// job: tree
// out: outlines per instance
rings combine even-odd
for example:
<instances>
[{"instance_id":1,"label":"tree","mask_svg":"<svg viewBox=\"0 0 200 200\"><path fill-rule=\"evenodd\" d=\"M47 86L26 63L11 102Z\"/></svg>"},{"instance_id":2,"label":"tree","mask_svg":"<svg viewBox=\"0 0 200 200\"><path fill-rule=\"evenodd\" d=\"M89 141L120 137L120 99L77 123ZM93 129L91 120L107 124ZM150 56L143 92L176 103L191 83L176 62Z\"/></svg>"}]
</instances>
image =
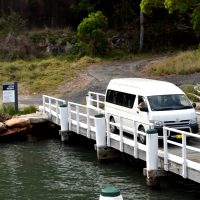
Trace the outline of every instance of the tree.
<instances>
[{"instance_id":1,"label":"tree","mask_svg":"<svg viewBox=\"0 0 200 200\"><path fill-rule=\"evenodd\" d=\"M17 34L24 30L25 26L25 20L22 19L20 15L15 12L12 12L9 16L0 18L0 31L7 34Z\"/></svg>"},{"instance_id":2,"label":"tree","mask_svg":"<svg viewBox=\"0 0 200 200\"><path fill-rule=\"evenodd\" d=\"M95 13L90 13L87 18L84 18L79 25L77 29L78 32L78 36L80 41L79 46L84 47L84 49L86 50L85 54L86 53L93 55L99 55L103 54L106 50L107 44L107 39L106 35L105 30L107 26L107 19L100 10Z\"/></svg>"},{"instance_id":3,"label":"tree","mask_svg":"<svg viewBox=\"0 0 200 200\"><path fill-rule=\"evenodd\" d=\"M172 12L178 11L182 13L188 13L191 17L191 21L193 25L193 29L199 31L200 29L200 1L198 0L176 0L142 0L140 5L143 12L147 13L151 13L153 8L159 7L163 7L168 10L169 13L174 13Z\"/></svg>"},{"instance_id":4,"label":"tree","mask_svg":"<svg viewBox=\"0 0 200 200\"><path fill-rule=\"evenodd\" d=\"M140 10L140 39L139 48L139 52L142 52L143 48L144 36L144 12L143 14L142 10Z\"/></svg>"}]
</instances>

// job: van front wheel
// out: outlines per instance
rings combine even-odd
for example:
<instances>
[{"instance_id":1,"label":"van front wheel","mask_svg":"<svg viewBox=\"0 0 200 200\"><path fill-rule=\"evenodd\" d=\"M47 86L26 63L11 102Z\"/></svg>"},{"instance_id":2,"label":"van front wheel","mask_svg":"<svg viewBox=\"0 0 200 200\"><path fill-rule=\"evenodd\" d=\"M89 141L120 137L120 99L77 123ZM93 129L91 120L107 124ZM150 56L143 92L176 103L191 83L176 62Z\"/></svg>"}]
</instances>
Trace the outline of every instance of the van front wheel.
<instances>
[{"instance_id":1,"label":"van front wheel","mask_svg":"<svg viewBox=\"0 0 200 200\"><path fill-rule=\"evenodd\" d=\"M146 136L145 135L139 134L138 137L139 137L139 141L143 144L146 144ZM138 130L142 132L146 132L145 131L144 127L141 126Z\"/></svg>"}]
</instances>

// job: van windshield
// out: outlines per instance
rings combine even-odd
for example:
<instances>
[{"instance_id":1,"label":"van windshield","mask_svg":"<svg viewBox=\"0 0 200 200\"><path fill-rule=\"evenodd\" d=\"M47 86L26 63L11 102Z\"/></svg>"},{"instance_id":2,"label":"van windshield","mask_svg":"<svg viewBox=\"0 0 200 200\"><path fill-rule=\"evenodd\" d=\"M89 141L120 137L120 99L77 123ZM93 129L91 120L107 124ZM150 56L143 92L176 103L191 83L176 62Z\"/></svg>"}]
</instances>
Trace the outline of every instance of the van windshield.
<instances>
[{"instance_id":1,"label":"van windshield","mask_svg":"<svg viewBox=\"0 0 200 200\"><path fill-rule=\"evenodd\" d=\"M149 96L147 97L150 105L151 110L153 111L157 111L174 110L189 109L193 108L188 98L183 94L174 94L172 95L163 95Z\"/></svg>"}]
</instances>

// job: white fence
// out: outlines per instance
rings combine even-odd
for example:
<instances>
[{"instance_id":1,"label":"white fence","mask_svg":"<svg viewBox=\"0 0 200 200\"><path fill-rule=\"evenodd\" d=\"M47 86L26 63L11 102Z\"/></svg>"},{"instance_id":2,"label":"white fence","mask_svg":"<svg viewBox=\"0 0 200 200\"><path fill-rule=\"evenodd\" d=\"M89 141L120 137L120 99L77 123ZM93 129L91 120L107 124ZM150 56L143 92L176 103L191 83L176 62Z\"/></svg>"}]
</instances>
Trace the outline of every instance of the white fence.
<instances>
[{"instance_id":1,"label":"white fence","mask_svg":"<svg viewBox=\"0 0 200 200\"><path fill-rule=\"evenodd\" d=\"M49 118L51 119L53 115L56 119L56 124L59 124L60 117L60 113L59 109L60 105L66 104L66 102L67 101L63 100L49 96L45 95L43 95L43 109L42 109L44 113L48 113Z\"/></svg>"},{"instance_id":2,"label":"white fence","mask_svg":"<svg viewBox=\"0 0 200 200\"><path fill-rule=\"evenodd\" d=\"M200 171L200 163L198 162L196 162L189 158L189 154L195 155L193 154L196 153L196 156L199 157L200 155L200 149L199 147L195 147L188 144L187 143L188 140L193 138L200 139L200 135L198 134L189 133L184 131L179 130L167 127L163 127L163 132L164 136L163 140L164 146L164 168L167 172L169 169L169 161L172 161L178 164L182 165L182 175L185 179L186 178L188 177L187 173L187 169L188 167L198 171ZM182 140L181 144L180 142L176 142L169 139L168 140L168 135L170 135L170 132L174 132L181 135ZM172 153L174 154L170 153L170 149L169 145L173 145L180 148L181 149L181 153L179 154L174 152Z\"/></svg>"},{"instance_id":3,"label":"white fence","mask_svg":"<svg viewBox=\"0 0 200 200\"><path fill-rule=\"evenodd\" d=\"M164 150L159 149L159 155L164 157L164 168L166 171L170 170L169 161L182 165L182 175L184 178L188 178L187 170L189 167L200 172L200 162L190 159L191 152L196 154L200 153L200 149L199 146L195 146L191 143L187 143L187 138L190 137L196 140L200 140L200 134L194 134L179 130L167 127L163 127L163 138ZM76 133L80 134L81 127L87 131L87 137L91 139L91 131L95 133L95 126L94 124L95 114L100 113L104 113L104 101L105 95L99 93L89 92L89 97L87 97L87 105L83 105L71 102L68 102L68 116L69 130L72 130L72 125L76 126ZM124 118L122 116L118 116L120 122L116 123L110 122L109 118L110 114L107 112L105 116L107 124L106 123L107 146L110 146L111 138L119 143L119 149L122 153L124 149L124 145L128 145L134 148L133 156L138 159L138 150L147 151L146 145L142 144L138 141L138 134L142 134L146 136L146 133L142 132L137 129L139 123L144 124L150 128L154 128L152 124L138 121L132 121L133 126L131 134L127 137L126 131L130 133L130 127L126 127L123 123ZM43 98L43 111L49 114L50 118L52 116L56 117L56 121L59 125L59 106L66 103L66 101L44 95ZM167 136L171 131L181 135L182 143L170 140ZM111 125L117 127L120 133L118 134L111 133L110 128ZM179 153L171 151L171 146L175 146L181 149ZM200 112L197 112L198 116L200 116Z\"/></svg>"},{"instance_id":4,"label":"white fence","mask_svg":"<svg viewBox=\"0 0 200 200\"><path fill-rule=\"evenodd\" d=\"M86 98L87 104L88 106L95 107L99 110L103 110L104 109L105 95L100 93L97 93L89 91L88 94L87 98L86 96L87 100Z\"/></svg>"},{"instance_id":5,"label":"white fence","mask_svg":"<svg viewBox=\"0 0 200 200\"><path fill-rule=\"evenodd\" d=\"M138 130L138 125L149 126L149 130L151 128L153 128L153 124L139 121L126 118L125 118L121 116L116 116L115 114L115 117L119 119L119 123L115 123L110 121L110 113L106 113L106 117L107 135L107 146L110 146L110 139L113 139L119 142L120 146L120 151L123 152L124 143L132 147L134 147L134 157L137 158L138 158L138 149L145 151L146 151L146 145L140 143L140 142L138 139L138 134L144 135L146 138L146 133ZM115 126L119 131L119 134L115 134L111 132L110 128L111 126ZM124 120L131 120L132 122L132 127L125 126L123 123Z\"/></svg>"},{"instance_id":6,"label":"white fence","mask_svg":"<svg viewBox=\"0 0 200 200\"><path fill-rule=\"evenodd\" d=\"M72 125L76 125L76 133L79 134L80 132L80 128L83 128L87 130L87 137L91 139L90 132L91 131L95 132L94 121L94 115L101 112L102 110L93 106L92 107L90 106L79 104L71 102L68 102L68 116L69 128L70 132L72 129Z\"/></svg>"}]
</instances>

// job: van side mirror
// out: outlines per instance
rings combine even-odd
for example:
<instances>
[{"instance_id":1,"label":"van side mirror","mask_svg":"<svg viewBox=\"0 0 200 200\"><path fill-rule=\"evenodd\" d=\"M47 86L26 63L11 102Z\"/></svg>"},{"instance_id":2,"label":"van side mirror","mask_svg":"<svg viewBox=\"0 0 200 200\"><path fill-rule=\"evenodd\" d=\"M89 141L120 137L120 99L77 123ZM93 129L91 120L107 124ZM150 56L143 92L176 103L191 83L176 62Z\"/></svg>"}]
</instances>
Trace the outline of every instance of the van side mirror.
<instances>
[{"instance_id":1,"label":"van side mirror","mask_svg":"<svg viewBox=\"0 0 200 200\"><path fill-rule=\"evenodd\" d=\"M196 103L193 102L192 105L195 109L196 107Z\"/></svg>"}]
</instances>

